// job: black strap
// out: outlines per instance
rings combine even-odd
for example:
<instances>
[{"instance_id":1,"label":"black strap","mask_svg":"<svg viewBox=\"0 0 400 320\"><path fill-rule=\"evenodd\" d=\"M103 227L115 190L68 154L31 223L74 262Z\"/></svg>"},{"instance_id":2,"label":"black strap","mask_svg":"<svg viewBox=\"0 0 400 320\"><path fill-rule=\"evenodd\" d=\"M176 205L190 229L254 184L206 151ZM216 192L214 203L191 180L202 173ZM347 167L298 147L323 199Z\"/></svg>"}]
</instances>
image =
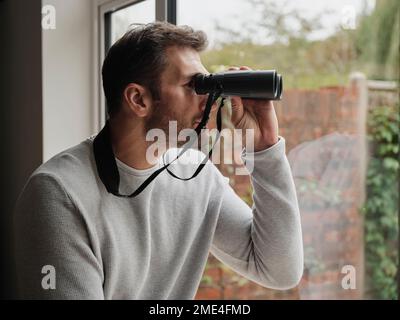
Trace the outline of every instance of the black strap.
<instances>
[{"instance_id":1,"label":"black strap","mask_svg":"<svg viewBox=\"0 0 400 320\"><path fill-rule=\"evenodd\" d=\"M222 125L221 114L221 110L223 106L224 100L223 98L218 108L217 119L217 127L218 133L214 143L208 154L192 176L188 178L180 178L167 168L194 144L197 139L190 139L182 148L181 152L170 162L158 169L149 176L132 194L128 195L120 194L119 191L120 178L119 173L111 143L111 138L109 122L107 121L103 128L96 137L93 142L94 155L97 169L100 178L109 193L119 197L130 198L135 197L141 193L162 171L166 170L172 176L178 179L187 181L197 176L203 168L210 157L211 157L213 149L219 138ZM220 95L220 93L216 91L209 94L202 120L196 128L195 131L197 137L208 122L212 106L216 101Z\"/></svg>"},{"instance_id":2,"label":"black strap","mask_svg":"<svg viewBox=\"0 0 400 320\"><path fill-rule=\"evenodd\" d=\"M222 117L221 112L222 108L224 105L224 98L223 97L218 108L216 123L217 123L217 128L218 132L216 136L215 140L209 152L207 157L205 157L201 164L198 167L195 172L191 177L187 178L182 178L176 175L168 168L166 168L167 172L172 176L177 179L181 180L186 181L190 180L196 177L201 171L204 167L208 160L209 159L211 158L213 150L220 137L222 126Z\"/></svg>"}]
</instances>

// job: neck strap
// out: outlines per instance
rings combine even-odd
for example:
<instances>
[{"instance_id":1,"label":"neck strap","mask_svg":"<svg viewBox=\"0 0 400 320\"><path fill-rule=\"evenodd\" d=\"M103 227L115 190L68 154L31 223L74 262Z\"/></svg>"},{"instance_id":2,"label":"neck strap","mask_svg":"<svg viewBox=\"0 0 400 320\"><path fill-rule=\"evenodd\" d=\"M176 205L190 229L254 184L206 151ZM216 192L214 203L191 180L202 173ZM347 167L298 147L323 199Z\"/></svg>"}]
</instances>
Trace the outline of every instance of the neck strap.
<instances>
[{"instance_id":1,"label":"neck strap","mask_svg":"<svg viewBox=\"0 0 400 320\"><path fill-rule=\"evenodd\" d=\"M141 193L159 174L165 170L172 176L175 178L186 181L190 180L196 177L204 167L209 158L211 157L213 149L219 138L222 125L221 114L221 110L223 106L224 99L223 98L218 107L217 120L217 126L218 134L208 154L191 177L187 178L180 178L167 168L194 144L197 139L190 139L182 148L181 152L173 160L154 172L131 194L120 194L119 192L120 176L112 147L109 121L108 120L103 128L96 137L93 142L94 155L98 174L106 189L110 193L118 197L129 198L135 197ZM208 121L212 105L214 104L220 95L220 92L209 93L205 110L201 121L195 130L196 135L198 136L203 128L205 127Z\"/></svg>"}]
</instances>

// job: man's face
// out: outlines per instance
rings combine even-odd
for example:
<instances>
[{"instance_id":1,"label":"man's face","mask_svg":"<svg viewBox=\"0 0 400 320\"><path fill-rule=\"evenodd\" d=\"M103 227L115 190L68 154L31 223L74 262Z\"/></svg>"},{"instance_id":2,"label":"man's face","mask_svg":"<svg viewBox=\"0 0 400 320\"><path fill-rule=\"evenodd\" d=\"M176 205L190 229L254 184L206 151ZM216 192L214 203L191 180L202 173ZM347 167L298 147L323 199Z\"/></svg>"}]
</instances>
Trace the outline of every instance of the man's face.
<instances>
[{"instance_id":1,"label":"man's face","mask_svg":"<svg viewBox=\"0 0 400 320\"><path fill-rule=\"evenodd\" d=\"M160 86L159 90L160 96L160 101L156 101L150 118L147 123L147 130L154 128L162 129L168 135L169 121L177 121L177 130L178 134L182 129L189 128L195 129L202 118L207 98L207 95L197 95L194 90L192 78L196 73L209 73L202 64L198 52L191 48L174 46L166 49L167 65L160 78Z\"/></svg>"}]
</instances>

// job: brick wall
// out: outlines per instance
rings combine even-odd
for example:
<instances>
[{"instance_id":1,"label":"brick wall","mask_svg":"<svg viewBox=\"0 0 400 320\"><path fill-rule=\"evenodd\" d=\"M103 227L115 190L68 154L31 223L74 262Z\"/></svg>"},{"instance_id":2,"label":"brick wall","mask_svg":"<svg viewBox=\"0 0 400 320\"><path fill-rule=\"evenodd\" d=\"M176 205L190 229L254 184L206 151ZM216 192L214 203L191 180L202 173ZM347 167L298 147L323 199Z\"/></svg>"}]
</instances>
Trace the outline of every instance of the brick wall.
<instances>
[{"instance_id":1,"label":"brick wall","mask_svg":"<svg viewBox=\"0 0 400 320\"><path fill-rule=\"evenodd\" d=\"M264 288L239 276L224 266L211 256L196 298L202 299L358 299L363 297L363 227L359 207L363 200L364 190L363 182L365 153L364 145L365 139L365 108L360 107L359 91L355 85L351 87L333 87L316 90L286 90L282 101L275 103L281 134L286 140L288 158L293 172L301 212L305 255L304 275L299 287L286 291L277 291ZM240 176L232 174L232 166L220 165L219 167L223 174L230 177L231 184L238 194L251 204L251 190L248 176ZM354 265L356 272L357 290L344 290L341 286L343 275L341 271L344 265Z\"/></svg>"}]
</instances>

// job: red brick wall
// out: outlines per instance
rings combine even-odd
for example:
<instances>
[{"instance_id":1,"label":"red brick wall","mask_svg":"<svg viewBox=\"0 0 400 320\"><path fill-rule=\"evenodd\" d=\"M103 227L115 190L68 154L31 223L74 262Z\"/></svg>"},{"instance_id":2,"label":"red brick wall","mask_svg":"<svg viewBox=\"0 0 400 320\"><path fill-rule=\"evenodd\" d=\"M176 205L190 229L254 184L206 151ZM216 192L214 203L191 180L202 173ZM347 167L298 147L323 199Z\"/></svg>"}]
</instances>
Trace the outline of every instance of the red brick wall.
<instances>
[{"instance_id":1,"label":"red brick wall","mask_svg":"<svg viewBox=\"0 0 400 320\"><path fill-rule=\"evenodd\" d=\"M301 214L305 255L305 265L303 279L298 287L287 291L277 291L264 288L246 280L218 262L211 256L196 298L201 299L335 299L363 298L363 235L362 218L359 212L359 207L363 197L363 162L365 158L363 146L364 138L362 118L364 110L360 110L357 89L343 87L334 87L317 90L286 90L282 102L274 102L280 127L280 135L286 138L287 152L295 180ZM240 176L232 174L227 165L219 165L220 169L225 175L230 177L231 184L239 195L251 205L251 190L248 176ZM350 264L356 268L357 280L357 290L344 290L341 286L341 281L344 275L341 271L343 266Z\"/></svg>"}]
</instances>

